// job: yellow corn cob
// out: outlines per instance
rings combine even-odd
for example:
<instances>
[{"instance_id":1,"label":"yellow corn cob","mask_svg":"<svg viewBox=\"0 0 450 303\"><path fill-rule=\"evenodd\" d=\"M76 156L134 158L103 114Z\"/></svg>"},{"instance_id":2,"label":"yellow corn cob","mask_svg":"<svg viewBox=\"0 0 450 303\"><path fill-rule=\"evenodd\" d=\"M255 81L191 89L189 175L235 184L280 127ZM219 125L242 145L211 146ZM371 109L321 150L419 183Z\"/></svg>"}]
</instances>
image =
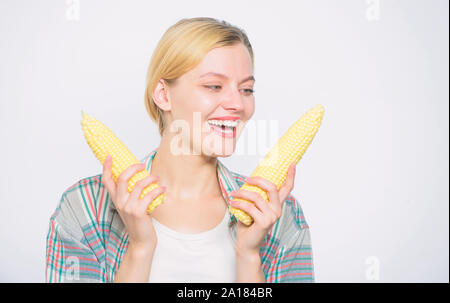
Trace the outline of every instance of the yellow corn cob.
<instances>
[{"instance_id":1,"label":"yellow corn cob","mask_svg":"<svg viewBox=\"0 0 450 303\"><path fill-rule=\"evenodd\" d=\"M275 184L279 191L287 176L289 166L294 162L298 163L315 135L321 123L325 108L321 105L317 105L308 111L297 121L292 125L269 152L256 168L251 175L261 177ZM244 224L249 225L253 222L253 218L243 211L239 209L230 206L229 211ZM269 201L266 191L256 186L244 183L241 189L259 193L268 203ZM253 203L250 201L239 198L234 198L233 200Z\"/></svg>"},{"instance_id":2,"label":"yellow corn cob","mask_svg":"<svg viewBox=\"0 0 450 303\"><path fill-rule=\"evenodd\" d=\"M107 155L111 155L113 160L112 169L112 174L113 178L116 183L120 174L130 166L137 163L141 163L138 160L115 134L101 122L82 111L82 119L81 123L83 132L87 142L97 158L103 165ZM128 182L128 192L132 191L137 181L138 181L150 175L151 174L145 169L135 174ZM162 193L153 200L147 209L147 213L151 213L153 209L162 203L164 199L164 194ZM157 183L152 183L143 190L140 196L140 200L148 193L159 186Z\"/></svg>"}]
</instances>

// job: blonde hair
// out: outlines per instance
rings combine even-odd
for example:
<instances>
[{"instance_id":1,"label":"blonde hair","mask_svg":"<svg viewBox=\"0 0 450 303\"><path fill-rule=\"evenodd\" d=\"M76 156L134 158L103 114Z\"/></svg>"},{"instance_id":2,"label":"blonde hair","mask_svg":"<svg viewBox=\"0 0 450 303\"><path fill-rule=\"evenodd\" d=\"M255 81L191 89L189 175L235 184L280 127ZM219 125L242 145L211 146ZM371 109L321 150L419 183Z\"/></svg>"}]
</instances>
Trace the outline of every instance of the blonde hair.
<instances>
[{"instance_id":1,"label":"blonde hair","mask_svg":"<svg viewBox=\"0 0 450 303\"><path fill-rule=\"evenodd\" d=\"M168 29L161 38L151 58L147 73L145 96L145 103L146 109L151 119L158 125L160 136L164 133L165 125L163 111L155 103L152 96L152 92L162 78L168 85L174 84L177 78L196 67L200 63L207 52L214 48L225 46L231 46L242 42L248 50L252 61L252 67L254 64L254 56L251 44L244 30L230 24L228 22L206 17L195 17L197 18L182 19Z\"/></svg>"}]
</instances>

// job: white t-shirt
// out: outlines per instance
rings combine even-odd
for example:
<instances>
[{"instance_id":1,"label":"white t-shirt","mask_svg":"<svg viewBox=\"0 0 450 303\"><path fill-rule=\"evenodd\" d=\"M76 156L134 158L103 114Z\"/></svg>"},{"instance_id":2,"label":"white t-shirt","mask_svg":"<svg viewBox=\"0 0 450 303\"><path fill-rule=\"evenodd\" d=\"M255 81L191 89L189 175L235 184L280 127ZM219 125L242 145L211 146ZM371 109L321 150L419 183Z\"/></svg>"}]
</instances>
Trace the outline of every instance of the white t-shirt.
<instances>
[{"instance_id":1,"label":"white t-shirt","mask_svg":"<svg viewBox=\"0 0 450 303\"><path fill-rule=\"evenodd\" d=\"M149 282L178 282L182 283L211 282L236 282L236 274L235 246L230 234L228 226L229 218L228 210L227 209L225 215L220 224L210 230L204 232L193 234L180 233L171 229L152 218L157 237L157 245L154 253L149 280Z\"/></svg>"}]
</instances>

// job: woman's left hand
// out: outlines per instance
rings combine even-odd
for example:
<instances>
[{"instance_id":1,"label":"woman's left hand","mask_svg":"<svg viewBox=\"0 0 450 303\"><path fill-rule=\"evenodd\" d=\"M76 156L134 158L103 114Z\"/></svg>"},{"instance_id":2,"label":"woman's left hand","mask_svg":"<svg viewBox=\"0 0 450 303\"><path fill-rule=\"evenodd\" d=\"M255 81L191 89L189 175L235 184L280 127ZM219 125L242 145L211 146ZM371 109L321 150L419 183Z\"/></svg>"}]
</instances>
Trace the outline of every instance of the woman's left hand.
<instances>
[{"instance_id":1,"label":"woman's left hand","mask_svg":"<svg viewBox=\"0 0 450 303\"><path fill-rule=\"evenodd\" d=\"M257 186L266 191L270 202L266 202L261 195L255 192L240 189L231 193L234 198L241 198L254 203L249 203L241 201L230 201L230 205L246 212L253 218L254 222L248 226L239 221L237 228L237 242L236 249L238 255L259 255L259 249L268 231L272 226L280 217L282 213L282 205L284 201L293 189L295 176L295 168L296 164L294 161L288 169L288 176L278 192L275 184L261 177L248 177L245 181L246 183Z\"/></svg>"}]
</instances>

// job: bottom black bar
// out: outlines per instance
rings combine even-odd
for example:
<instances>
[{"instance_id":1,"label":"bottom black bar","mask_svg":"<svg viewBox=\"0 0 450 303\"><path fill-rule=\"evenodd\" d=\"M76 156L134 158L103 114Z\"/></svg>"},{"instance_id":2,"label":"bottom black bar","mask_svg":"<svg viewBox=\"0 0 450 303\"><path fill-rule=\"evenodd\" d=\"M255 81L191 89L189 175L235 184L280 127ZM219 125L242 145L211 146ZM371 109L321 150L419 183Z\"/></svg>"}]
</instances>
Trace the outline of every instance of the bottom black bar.
<instances>
[{"instance_id":1,"label":"bottom black bar","mask_svg":"<svg viewBox=\"0 0 450 303\"><path fill-rule=\"evenodd\" d=\"M435 297L440 292L447 294L449 283L436 284L430 283L361 283L357 284L343 283L279 284L237 283L233 284L199 283L186 284L182 283L171 283L167 284L159 283L136 284L132 283L112 284L102 284L98 283L88 284L81 283L75 284L17 283L4 283L0 285L3 296L9 288L14 295L27 294L26 290L30 288L30 293L37 294L38 290L48 291L55 299L59 297L58 292L62 292L65 298L92 299L97 296L104 300L105 293L110 295L116 299L122 295L131 299L138 298L134 296L142 294L147 298L158 298L158 302L162 301L173 302L276 302L282 299L284 303L299 302L312 298L316 300L323 297L328 296L332 299L377 299L384 300L389 297L390 299L397 293L399 298L404 299L410 297L416 300L422 296L426 298ZM153 299L148 301L155 302Z\"/></svg>"}]
</instances>

